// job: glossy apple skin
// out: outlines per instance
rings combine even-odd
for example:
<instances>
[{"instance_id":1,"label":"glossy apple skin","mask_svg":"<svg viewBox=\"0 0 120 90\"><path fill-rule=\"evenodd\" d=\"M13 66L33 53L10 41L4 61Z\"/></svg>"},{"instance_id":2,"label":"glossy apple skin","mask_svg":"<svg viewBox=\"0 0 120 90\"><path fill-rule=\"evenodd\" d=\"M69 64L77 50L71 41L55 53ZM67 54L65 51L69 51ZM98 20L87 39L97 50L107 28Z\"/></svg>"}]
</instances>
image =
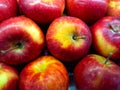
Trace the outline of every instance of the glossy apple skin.
<instances>
[{"instance_id":1,"label":"glossy apple skin","mask_svg":"<svg viewBox=\"0 0 120 90\"><path fill-rule=\"evenodd\" d=\"M67 14L72 16L77 17L81 19L85 22L90 25L94 23L98 20L104 16L107 10L108 4L108 0L66 0L66 8Z\"/></svg>"},{"instance_id":2,"label":"glossy apple skin","mask_svg":"<svg viewBox=\"0 0 120 90\"><path fill-rule=\"evenodd\" d=\"M63 0L18 0L18 5L19 3L20 8L24 15L25 15L38 23L42 24L49 23L55 19L56 18L62 16L65 6L65 1Z\"/></svg>"},{"instance_id":3,"label":"glossy apple skin","mask_svg":"<svg viewBox=\"0 0 120 90\"><path fill-rule=\"evenodd\" d=\"M120 5L120 1L118 0L109 0L109 3L107 11L107 15L112 16L120 17L120 11L119 7Z\"/></svg>"},{"instance_id":4,"label":"glossy apple skin","mask_svg":"<svg viewBox=\"0 0 120 90\"><path fill-rule=\"evenodd\" d=\"M8 64L15 65L19 64L26 63L34 59L39 56L39 55L41 52L44 45L44 35L42 31L38 25L30 19L26 17L22 16L17 16L19 17L14 17L7 20L6 20L0 24L0 61L4 62ZM4 51L8 51L6 53L2 52Z\"/></svg>"},{"instance_id":5,"label":"glossy apple skin","mask_svg":"<svg viewBox=\"0 0 120 90\"><path fill-rule=\"evenodd\" d=\"M81 60L75 67L74 72L74 78L75 84L77 88L77 90L120 90L120 67L113 62L109 60L105 65L105 61L107 59L102 56L94 54L89 54L91 55L88 55Z\"/></svg>"},{"instance_id":6,"label":"glossy apple skin","mask_svg":"<svg viewBox=\"0 0 120 90\"><path fill-rule=\"evenodd\" d=\"M0 90L16 90L18 86L19 77L18 74L17 70L11 66L7 65L8 64L2 63L0 61Z\"/></svg>"},{"instance_id":7,"label":"glossy apple skin","mask_svg":"<svg viewBox=\"0 0 120 90\"><path fill-rule=\"evenodd\" d=\"M106 57L108 57L110 53L113 53L112 57L110 58L115 60L120 59L120 29L119 31L120 27L120 18L109 16L107 16L103 18L98 21L93 25L91 29L93 38L93 44L97 52L102 55ZM114 31L115 30L117 31Z\"/></svg>"},{"instance_id":8,"label":"glossy apple skin","mask_svg":"<svg viewBox=\"0 0 120 90\"><path fill-rule=\"evenodd\" d=\"M81 58L86 55L89 50L89 49L91 45L92 40L91 35L91 33L88 27L84 22L77 18L69 16L63 16L61 17L60 17L54 20L49 27L47 31L46 38L47 46L52 55L59 59L60 60L66 62L73 62L80 58ZM76 39L75 41L74 36L84 36L87 38L83 39Z\"/></svg>"},{"instance_id":9,"label":"glossy apple skin","mask_svg":"<svg viewBox=\"0 0 120 90\"><path fill-rule=\"evenodd\" d=\"M25 67L20 74L20 82L19 86L20 90L68 90L69 80L68 72L67 71L65 66L58 60L52 56L42 56L38 58L37 59L30 63L26 66Z\"/></svg>"},{"instance_id":10,"label":"glossy apple skin","mask_svg":"<svg viewBox=\"0 0 120 90\"><path fill-rule=\"evenodd\" d=\"M0 0L0 22L2 22L4 20L8 19L8 18L16 16L17 14L18 7L17 0Z\"/></svg>"}]
</instances>

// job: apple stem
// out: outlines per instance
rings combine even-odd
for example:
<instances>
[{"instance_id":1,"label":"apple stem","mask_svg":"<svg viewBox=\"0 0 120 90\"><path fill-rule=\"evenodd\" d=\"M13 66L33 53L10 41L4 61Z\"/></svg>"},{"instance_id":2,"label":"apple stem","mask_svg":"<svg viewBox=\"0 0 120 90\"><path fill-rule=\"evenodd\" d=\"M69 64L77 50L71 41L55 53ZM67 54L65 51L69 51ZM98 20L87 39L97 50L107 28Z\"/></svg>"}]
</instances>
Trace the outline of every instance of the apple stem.
<instances>
[{"instance_id":1,"label":"apple stem","mask_svg":"<svg viewBox=\"0 0 120 90\"><path fill-rule=\"evenodd\" d=\"M2 50L0 51L3 55L4 54L17 48L22 48L23 47L22 43L18 42L13 46L15 47L12 47L6 50Z\"/></svg>"},{"instance_id":2,"label":"apple stem","mask_svg":"<svg viewBox=\"0 0 120 90\"><path fill-rule=\"evenodd\" d=\"M82 39L86 39L86 36L82 35L80 36L73 36L74 41L75 40Z\"/></svg>"},{"instance_id":3,"label":"apple stem","mask_svg":"<svg viewBox=\"0 0 120 90\"><path fill-rule=\"evenodd\" d=\"M10 48L6 50L1 50L1 53L4 54L17 48L18 47L13 47L15 48Z\"/></svg>"},{"instance_id":4,"label":"apple stem","mask_svg":"<svg viewBox=\"0 0 120 90\"><path fill-rule=\"evenodd\" d=\"M107 63L113 54L112 52L110 53L109 54L104 63L104 64L108 64Z\"/></svg>"}]
</instances>

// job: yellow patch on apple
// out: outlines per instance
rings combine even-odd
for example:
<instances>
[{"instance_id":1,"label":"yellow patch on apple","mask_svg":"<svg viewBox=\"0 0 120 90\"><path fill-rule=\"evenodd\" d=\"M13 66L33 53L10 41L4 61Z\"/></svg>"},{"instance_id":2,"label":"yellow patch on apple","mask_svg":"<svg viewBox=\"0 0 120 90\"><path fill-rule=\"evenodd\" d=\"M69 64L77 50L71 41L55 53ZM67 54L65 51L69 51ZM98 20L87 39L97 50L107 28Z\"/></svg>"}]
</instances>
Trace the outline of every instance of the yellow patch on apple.
<instances>
[{"instance_id":1,"label":"yellow patch on apple","mask_svg":"<svg viewBox=\"0 0 120 90\"><path fill-rule=\"evenodd\" d=\"M30 3L29 3L31 6L37 4L41 2L51 4L49 5L53 5L54 0L35 0L34 2L34 0Z\"/></svg>"},{"instance_id":2,"label":"yellow patch on apple","mask_svg":"<svg viewBox=\"0 0 120 90\"><path fill-rule=\"evenodd\" d=\"M35 63L34 65L33 63L32 69L36 71L36 73L44 71L46 68L47 70L48 65L53 64L51 63L59 62L57 61L56 60L56 59L50 56L43 56L45 57L38 58L38 59ZM43 61L38 61L41 60ZM47 60L47 58L48 58L48 59ZM49 60L51 61L48 61ZM37 62L39 63L36 63Z\"/></svg>"},{"instance_id":3,"label":"yellow patch on apple","mask_svg":"<svg viewBox=\"0 0 120 90\"><path fill-rule=\"evenodd\" d=\"M51 4L52 5L54 1L55 0L41 0L42 2Z\"/></svg>"},{"instance_id":4,"label":"yellow patch on apple","mask_svg":"<svg viewBox=\"0 0 120 90\"><path fill-rule=\"evenodd\" d=\"M31 27L27 28L29 27L26 27L26 31L27 31L29 35L30 33L31 39L32 37L34 41L38 43L38 44L43 43L43 37L41 37L40 31L36 29L39 29L36 27L35 29L35 26L31 25Z\"/></svg>"},{"instance_id":5,"label":"yellow patch on apple","mask_svg":"<svg viewBox=\"0 0 120 90\"><path fill-rule=\"evenodd\" d=\"M110 1L109 6L114 7L116 7L116 3L114 1Z\"/></svg>"},{"instance_id":6,"label":"yellow patch on apple","mask_svg":"<svg viewBox=\"0 0 120 90\"><path fill-rule=\"evenodd\" d=\"M42 33L42 30L39 28L40 27L31 20L27 18L24 17L23 18L24 21L23 22L21 21L19 22L19 20L16 25L18 25L18 27L22 28L23 27L24 32L27 32L31 36L32 40L34 40L36 43L40 44L43 43L44 41L43 41L43 37L42 36L44 36L42 35L43 33ZM29 22L27 22L27 19L28 19ZM13 23L13 25L15 24ZM25 20L24 20L25 19ZM26 20L26 21L25 21Z\"/></svg>"},{"instance_id":7,"label":"yellow patch on apple","mask_svg":"<svg viewBox=\"0 0 120 90\"><path fill-rule=\"evenodd\" d=\"M107 40L106 41L100 30L99 29L96 33L97 36L100 36L95 38L97 38L97 42L99 46L100 50L101 51L103 55L108 56L109 56L110 53L114 53L117 49L116 47L110 44L109 43ZM104 42L104 46L103 44Z\"/></svg>"},{"instance_id":8,"label":"yellow patch on apple","mask_svg":"<svg viewBox=\"0 0 120 90\"><path fill-rule=\"evenodd\" d=\"M120 2L110 1L109 6L113 8L117 7L117 9L120 9L120 7L118 3L120 3Z\"/></svg>"},{"instance_id":9,"label":"yellow patch on apple","mask_svg":"<svg viewBox=\"0 0 120 90\"><path fill-rule=\"evenodd\" d=\"M73 24L66 22L58 22L60 23L55 25L57 25L55 29L59 29L57 30L56 31L56 32L53 38L54 38L61 43L62 47L63 48L67 48L68 46L74 44L77 48L78 46L79 48L80 44L81 46L84 40L80 39L78 40L74 40L73 37L76 33L76 29L75 31L76 27L74 24Z\"/></svg>"},{"instance_id":10,"label":"yellow patch on apple","mask_svg":"<svg viewBox=\"0 0 120 90\"><path fill-rule=\"evenodd\" d=\"M0 69L0 90L3 88L3 87L8 81L10 79L13 77L14 77L12 73L9 73L9 75L8 75L8 71L1 71ZM16 75L16 77L17 77L17 76Z\"/></svg>"},{"instance_id":11,"label":"yellow patch on apple","mask_svg":"<svg viewBox=\"0 0 120 90\"><path fill-rule=\"evenodd\" d=\"M8 77L6 76L9 76L4 73L2 71L2 74L0 70L0 88L1 90L3 86L7 83L8 79Z\"/></svg>"}]
</instances>

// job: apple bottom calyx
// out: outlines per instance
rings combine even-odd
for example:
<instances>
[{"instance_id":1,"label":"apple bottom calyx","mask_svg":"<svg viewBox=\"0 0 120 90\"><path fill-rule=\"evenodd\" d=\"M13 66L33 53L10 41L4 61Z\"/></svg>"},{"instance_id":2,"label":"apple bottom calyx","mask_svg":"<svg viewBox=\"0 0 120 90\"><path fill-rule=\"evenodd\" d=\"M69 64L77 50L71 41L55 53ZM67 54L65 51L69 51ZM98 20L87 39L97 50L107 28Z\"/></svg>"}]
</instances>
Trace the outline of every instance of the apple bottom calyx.
<instances>
[{"instance_id":1,"label":"apple bottom calyx","mask_svg":"<svg viewBox=\"0 0 120 90\"><path fill-rule=\"evenodd\" d=\"M20 49L24 47L22 46L24 46L22 42L17 42L13 44L12 47L9 48L5 50L1 50L0 52L3 54L4 54L11 51L16 49Z\"/></svg>"}]
</instances>

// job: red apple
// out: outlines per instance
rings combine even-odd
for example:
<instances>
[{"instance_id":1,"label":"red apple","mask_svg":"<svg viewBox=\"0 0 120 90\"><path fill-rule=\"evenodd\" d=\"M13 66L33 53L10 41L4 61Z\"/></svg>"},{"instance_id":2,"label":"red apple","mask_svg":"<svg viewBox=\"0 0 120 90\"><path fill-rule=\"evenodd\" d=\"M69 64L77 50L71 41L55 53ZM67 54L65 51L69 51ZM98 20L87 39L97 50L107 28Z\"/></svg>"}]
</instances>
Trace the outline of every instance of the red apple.
<instances>
[{"instance_id":1,"label":"red apple","mask_svg":"<svg viewBox=\"0 0 120 90\"><path fill-rule=\"evenodd\" d=\"M112 16L120 17L120 0L109 0L108 10L107 11L107 15Z\"/></svg>"},{"instance_id":2,"label":"red apple","mask_svg":"<svg viewBox=\"0 0 120 90\"><path fill-rule=\"evenodd\" d=\"M26 66L25 66L20 74L20 82L19 86L20 90L68 90L69 80L68 73L65 66L58 60L52 56L42 56L38 58L37 59L30 63Z\"/></svg>"},{"instance_id":3,"label":"red apple","mask_svg":"<svg viewBox=\"0 0 120 90\"><path fill-rule=\"evenodd\" d=\"M108 59L110 58L105 58L102 56L94 54L91 54L85 57L75 66L74 73L74 78L75 84L77 88L77 90L120 90L120 67L113 62Z\"/></svg>"},{"instance_id":4,"label":"red apple","mask_svg":"<svg viewBox=\"0 0 120 90\"><path fill-rule=\"evenodd\" d=\"M0 61L0 90L16 90L18 86L19 77L18 74L17 70L11 66L7 65L8 64L2 63Z\"/></svg>"},{"instance_id":5,"label":"red apple","mask_svg":"<svg viewBox=\"0 0 120 90\"><path fill-rule=\"evenodd\" d=\"M46 38L47 46L52 55L53 55L60 60L67 62L73 62L78 59L81 58L86 55L91 45L92 38L91 37L91 33L88 27L84 22L79 19L75 17L67 16L64 16L60 17L54 20L50 25L47 31Z\"/></svg>"},{"instance_id":6,"label":"red apple","mask_svg":"<svg viewBox=\"0 0 120 90\"><path fill-rule=\"evenodd\" d=\"M24 14L28 17L32 19L38 23L42 24L49 23L55 19L56 18L62 16L65 6L65 0L18 0L18 5L19 3L20 8L23 13Z\"/></svg>"},{"instance_id":7,"label":"red apple","mask_svg":"<svg viewBox=\"0 0 120 90\"><path fill-rule=\"evenodd\" d=\"M113 53L112 57L110 58L115 60L120 59L120 18L109 16L105 16L107 17L102 18L93 25L91 29L93 38L93 44L95 48L96 51L100 54L106 57L108 57L110 53Z\"/></svg>"},{"instance_id":8,"label":"red apple","mask_svg":"<svg viewBox=\"0 0 120 90\"><path fill-rule=\"evenodd\" d=\"M66 10L68 14L69 15L77 17L81 19L88 24L92 24L96 22L98 20L104 16L107 10L108 4L108 0L66 0Z\"/></svg>"},{"instance_id":9,"label":"red apple","mask_svg":"<svg viewBox=\"0 0 120 90\"><path fill-rule=\"evenodd\" d=\"M0 0L0 22L2 22L4 20L8 19L8 18L16 16L17 14L18 7L17 0Z\"/></svg>"},{"instance_id":10,"label":"red apple","mask_svg":"<svg viewBox=\"0 0 120 90\"><path fill-rule=\"evenodd\" d=\"M4 21L0 24L0 61L4 62L8 64L15 65L19 64L26 63L31 60L36 58L41 52L44 45L44 36L42 31L38 25L30 19L26 17L22 16L17 16L19 17L14 17Z\"/></svg>"}]
</instances>

